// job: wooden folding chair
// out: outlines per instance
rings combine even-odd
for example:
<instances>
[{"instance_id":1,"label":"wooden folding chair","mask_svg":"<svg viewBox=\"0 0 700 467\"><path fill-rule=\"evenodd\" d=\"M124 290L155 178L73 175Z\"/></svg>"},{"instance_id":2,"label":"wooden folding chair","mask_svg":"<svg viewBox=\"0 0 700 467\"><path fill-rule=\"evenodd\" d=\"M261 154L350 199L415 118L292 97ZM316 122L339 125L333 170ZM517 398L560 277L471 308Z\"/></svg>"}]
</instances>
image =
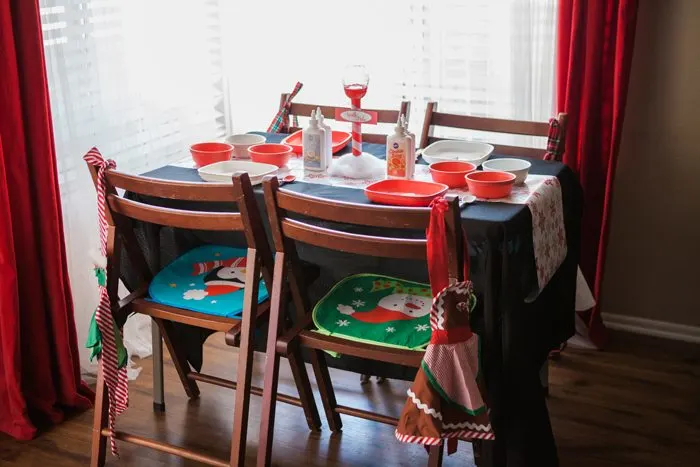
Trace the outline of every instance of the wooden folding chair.
<instances>
[{"instance_id":1,"label":"wooden folding chair","mask_svg":"<svg viewBox=\"0 0 700 467\"><path fill-rule=\"evenodd\" d=\"M490 118L444 113L437 111L437 102L429 102L427 106L421 136L420 148L424 148L434 142L445 138L432 136L434 127L438 126L461 129L482 131L495 133L547 137L549 132L549 122L538 122ZM526 157L542 159L547 150L538 148L497 144L492 143L494 147L494 152L501 155ZM561 135L555 153L562 155L564 151L567 117L567 113L559 113L557 119L561 129Z\"/></svg>"},{"instance_id":2,"label":"wooden folding chair","mask_svg":"<svg viewBox=\"0 0 700 467\"><path fill-rule=\"evenodd\" d=\"M426 109L420 144L420 148L424 149L430 144L445 138L431 136L435 126L482 131L494 133L544 137L548 137L550 126L548 122L538 122L490 118L444 113L437 111L437 102L429 102ZM543 159L546 152L545 149L538 148L497 144L492 143L494 147L494 152L500 155ZM557 120L560 130L559 138L554 153L560 155L556 160L560 162L565 150L566 133L568 117L566 113L558 113ZM542 367L540 374L541 383L544 389L548 394L548 360Z\"/></svg>"},{"instance_id":3,"label":"wooden folding chair","mask_svg":"<svg viewBox=\"0 0 700 467\"><path fill-rule=\"evenodd\" d=\"M323 351L418 368L424 352L396 348L355 341L314 332L310 302L306 289L301 282L296 241L332 250L368 256L426 261L426 238L415 239L416 230L424 232L429 222L430 208L400 208L329 201L280 189L277 179L268 177L264 182L265 201L276 251L269 328L262 417L257 466L264 467L270 466L275 408L274 398L277 388L277 369L279 356L297 352L300 345L309 349L320 394L331 430L338 431L342 428L340 413L395 426L399 420L389 416L337 404ZM463 281L463 250L458 198L451 196L446 217L448 237L450 279ZM318 220L405 231L406 238L362 235L318 226L290 218L291 213ZM297 313L295 325L282 335L279 325L281 321L280 304L288 283ZM428 465L440 466L442 453L441 447L431 447Z\"/></svg>"},{"instance_id":4,"label":"wooden folding chair","mask_svg":"<svg viewBox=\"0 0 700 467\"><path fill-rule=\"evenodd\" d=\"M292 102L290 108L290 119L292 116L303 117L309 117L312 111L320 107L325 120L326 119L335 119L335 111L337 107ZM406 101L402 101L399 110L387 110L365 109L375 111L378 115L378 122L395 124L400 115L404 115L407 120L410 115L410 102ZM383 134L379 134L365 133L364 130L362 136L363 142L367 143L382 144L386 144L387 135ZM289 95L288 93L283 93L280 99L280 109L284 106ZM297 131L301 128L295 127L290 127L289 133Z\"/></svg>"},{"instance_id":5,"label":"wooden folding chair","mask_svg":"<svg viewBox=\"0 0 700 467\"><path fill-rule=\"evenodd\" d=\"M179 456L213 466L244 466L250 394L262 395L262 388L251 386L254 330L260 319L266 317L270 303L269 299L258 303L259 279L261 275L268 287L276 287L272 281L272 255L248 175L243 173L233 175L233 185L219 184L172 182L131 175L108 169L106 173L108 237L107 251L108 291L111 298L113 316L120 329L130 313L140 313L150 316L159 328L188 397L195 398L199 395L197 380L236 390L233 429L230 458L224 460L176 446L120 431L111 432L107 423L107 392L101 368L98 373L92 444L91 466L104 466L107 438L111 435L121 441L129 442ZM148 288L153 276L137 243L133 230L133 220L178 228L211 231L239 231L244 233L247 245L243 309L240 320L190 311L157 303L148 299ZM191 370L180 348L173 338L173 323L181 323L213 331L226 332L226 343L233 346L240 339L236 382ZM310 430L320 430L321 421L313 396L307 373L300 352L288 355L300 398L279 394L277 400L303 407ZM238 205L239 212L208 212L166 208L129 200L117 194L117 188L147 196L185 201L232 202ZM131 263L145 279L144 283L121 301L116 293L120 274L120 253L122 247L126 249ZM88 165L94 181L97 183L97 172L94 166Z\"/></svg>"}]
</instances>

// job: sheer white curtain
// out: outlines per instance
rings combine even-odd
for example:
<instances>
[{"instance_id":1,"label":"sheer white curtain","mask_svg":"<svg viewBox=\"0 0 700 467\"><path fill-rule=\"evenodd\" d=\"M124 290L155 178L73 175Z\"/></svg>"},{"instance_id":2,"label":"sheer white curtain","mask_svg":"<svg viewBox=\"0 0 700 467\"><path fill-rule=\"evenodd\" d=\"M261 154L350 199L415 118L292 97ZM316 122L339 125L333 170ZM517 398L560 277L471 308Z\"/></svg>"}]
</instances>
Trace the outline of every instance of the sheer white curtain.
<instances>
[{"instance_id":1,"label":"sheer white curtain","mask_svg":"<svg viewBox=\"0 0 700 467\"><path fill-rule=\"evenodd\" d=\"M344 65L363 62L372 74L365 107L396 108L403 99L412 101L411 127L418 133L427 101L438 100L441 110L476 115L545 121L553 111L554 42L556 0L354 0L350 2L311 0L224 1L217 0L40 0L57 151L65 230L79 339L84 342L97 297L88 251L97 244L95 194L80 156L95 145L108 157L115 159L121 170L143 172L184 156L191 142L221 137L226 133L265 129L276 111L280 93L290 91L297 80L305 83L299 101L348 105L340 84ZM125 335L132 353L149 354L149 322L130 319ZM84 350L81 361L87 369L87 354Z\"/></svg>"},{"instance_id":2,"label":"sheer white curtain","mask_svg":"<svg viewBox=\"0 0 700 467\"><path fill-rule=\"evenodd\" d=\"M41 14L55 135L67 250L80 348L86 339L89 321L97 301L96 284L88 251L97 246L96 201L94 189L81 156L96 145L104 156L115 160L119 169L139 173L186 155L189 144L224 134L225 123L223 90L221 17L218 0L190 0L183 2L164 0L41 0ZM150 355L150 322L137 319L128 322L125 334L127 347L133 355ZM87 350L81 352L81 367L90 369Z\"/></svg>"},{"instance_id":3,"label":"sheer white curtain","mask_svg":"<svg viewBox=\"0 0 700 467\"><path fill-rule=\"evenodd\" d=\"M440 110L482 116L545 121L553 114L556 0L355 0L351 2L332 2L316 0L281 1L232 2L226 7L227 23L232 25L225 37L228 50L227 72L232 84L230 93L233 127L236 132L265 128L274 114L280 93L290 91L297 80L305 84L298 101L348 105L340 85L343 66L353 63L364 63L370 71L369 92L363 102L366 107L397 108L401 99L412 101L411 126L415 132L421 128L426 102L438 100Z\"/></svg>"}]
</instances>

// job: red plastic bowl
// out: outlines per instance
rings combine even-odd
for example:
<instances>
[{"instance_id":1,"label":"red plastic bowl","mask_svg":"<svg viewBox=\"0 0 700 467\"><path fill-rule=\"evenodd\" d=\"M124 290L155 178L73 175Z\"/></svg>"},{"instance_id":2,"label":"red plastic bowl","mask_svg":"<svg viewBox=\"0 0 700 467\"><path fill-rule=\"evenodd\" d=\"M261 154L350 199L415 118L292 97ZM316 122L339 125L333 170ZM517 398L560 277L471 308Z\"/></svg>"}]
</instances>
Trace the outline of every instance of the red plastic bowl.
<instances>
[{"instance_id":1,"label":"red plastic bowl","mask_svg":"<svg viewBox=\"0 0 700 467\"><path fill-rule=\"evenodd\" d=\"M490 199L503 198L508 197L512 189L516 176L512 173L497 171L475 171L466 175L466 179L469 190L473 195L479 198Z\"/></svg>"},{"instance_id":2,"label":"red plastic bowl","mask_svg":"<svg viewBox=\"0 0 700 467\"><path fill-rule=\"evenodd\" d=\"M292 153L292 147L286 144L270 143L264 143L251 146L248 149L252 161L257 162L275 165L280 168L286 165Z\"/></svg>"},{"instance_id":3,"label":"red plastic bowl","mask_svg":"<svg viewBox=\"0 0 700 467\"><path fill-rule=\"evenodd\" d=\"M364 191L369 200L376 203L401 206L422 207L428 206L433 199L444 194L448 189L447 185L423 181L398 179L386 179L374 183L367 186Z\"/></svg>"},{"instance_id":4,"label":"red plastic bowl","mask_svg":"<svg viewBox=\"0 0 700 467\"><path fill-rule=\"evenodd\" d=\"M473 164L468 162L454 161L444 161L431 164L429 167L433 181L444 184L451 188L461 187L466 185L466 175L476 170L476 166Z\"/></svg>"},{"instance_id":5,"label":"red plastic bowl","mask_svg":"<svg viewBox=\"0 0 700 467\"><path fill-rule=\"evenodd\" d=\"M214 142L204 142L202 143L197 143L190 146L190 151L193 159L197 167L201 167L215 163L230 160L234 149L232 145L226 143Z\"/></svg>"}]
</instances>

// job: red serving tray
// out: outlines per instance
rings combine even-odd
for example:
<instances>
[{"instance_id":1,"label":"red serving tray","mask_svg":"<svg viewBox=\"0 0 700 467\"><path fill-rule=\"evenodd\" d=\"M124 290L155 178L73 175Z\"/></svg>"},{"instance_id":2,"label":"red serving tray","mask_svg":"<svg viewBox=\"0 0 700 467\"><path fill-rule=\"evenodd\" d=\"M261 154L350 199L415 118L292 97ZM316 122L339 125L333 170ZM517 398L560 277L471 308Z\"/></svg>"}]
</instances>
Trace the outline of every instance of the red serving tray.
<instances>
[{"instance_id":1,"label":"red serving tray","mask_svg":"<svg viewBox=\"0 0 700 467\"><path fill-rule=\"evenodd\" d=\"M347 132L332 130L332 153L335 154L346 146L351 141L351 134ZM299 130L282 139L282 144L286 144L292 147L295 154L301 155L303 150L302 141L302 130Z\"/></svg>"},{"instance_id":2,"label":"red serving tray","mask_svg":"<svg viewBox=\"0 0 700 467\"><path fill-rule=\"evenodd\" d=\"M443 184L424 181L397 179L387 179L371 184L365 188L365 194L371 201L380 204L414 207L427 207L434 198L441 196L448 190L448 186Z\"/></svg>"}]
</instances>

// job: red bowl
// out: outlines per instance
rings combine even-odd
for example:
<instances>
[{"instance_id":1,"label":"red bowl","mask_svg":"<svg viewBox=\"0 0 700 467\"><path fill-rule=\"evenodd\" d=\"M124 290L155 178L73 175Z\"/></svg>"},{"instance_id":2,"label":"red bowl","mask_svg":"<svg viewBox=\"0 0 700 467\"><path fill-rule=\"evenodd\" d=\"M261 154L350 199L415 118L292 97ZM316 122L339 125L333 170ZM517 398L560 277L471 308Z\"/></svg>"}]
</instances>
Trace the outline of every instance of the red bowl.
<instances>
[{"instance_id":1,"label":"red bowl","mask_svg":"<svg viewBox=\"0 0 700 467\"><path fill-rule=\"evenodd\" d=\"M475 171L466 175L466 179L469 190L473 195L479 198L490 199L504 198L509 196L513 186L516 176L512 173L497 171Z\"/></svg>"},{"instance_id":2,"label":"red bowl","mask_svg":"<svg viewBox=\"0 0 700 467\"><path fill-rule=\"evenodd\" d=\"M431 164L429 167L433 181L444 184L451 188L461 187L466 185L466 175L476 170L476 166L473 164L468 162L454 161L444 161Z\"/></svg>"},{"instance_id":3,"label":"red bowl","mask_svg":"<svg viewBox=\"0 0 700 467\"><path fill-rule=\"evenodd\" d=\"M248 149L252 161L257 162L275 165L280 168L286 165L292 153L292 147L286 144L270 143L264 143L251 146Z\"/></svg>"},{"instance_id":4,"label":"red bowl","mask_svg":"<svg viewBox=\"0 0 700 467\"><path fill-rule=\"evenodd\" d=\"M364 191L369 200L376 203L401 206L420 207L427 207L433 199L444 194L448 189L447 185L425 181L398 179L386 179L371 184L366 187Z\"/></svg>"},{"instance_id":5,"label":"red bowl","mask_svg":"<svg viewBox=\"0 0 700 467\"><path fill-rule=\"evenodd\" d=\"M214 142L204 142L191 145L190 150L193 159L197 167L201 167L215 163L230 160L234 149L232 145L226 143Z\"/></svg>"}]
</instances>

